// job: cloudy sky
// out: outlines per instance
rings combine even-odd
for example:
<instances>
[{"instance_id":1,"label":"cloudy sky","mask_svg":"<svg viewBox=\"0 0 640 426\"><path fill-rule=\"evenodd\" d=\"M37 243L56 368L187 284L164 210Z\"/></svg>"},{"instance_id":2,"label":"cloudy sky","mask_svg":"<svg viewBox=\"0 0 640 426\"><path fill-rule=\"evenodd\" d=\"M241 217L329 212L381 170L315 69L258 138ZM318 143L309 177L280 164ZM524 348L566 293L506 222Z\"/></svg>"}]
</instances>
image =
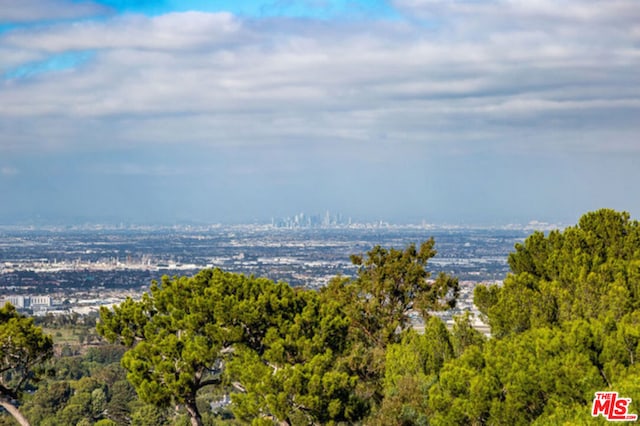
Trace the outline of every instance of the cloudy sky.
<instances>
[{"instance_id":1,"label":"cloudy sky","mask_svg":"<svg viewBox=\"0 0 640 426\"><path fill-rule=\"evenodd\" d=\"M154 223L267 221L273 216L334 211L355 219L467 224L525 223L531 220L574 223L581 214L604 206L626 211L640 219L640 2L633 0L123 0L94 1L50 0L0 0L0 224L103 222Z\"/></svg>"}]
</instances>

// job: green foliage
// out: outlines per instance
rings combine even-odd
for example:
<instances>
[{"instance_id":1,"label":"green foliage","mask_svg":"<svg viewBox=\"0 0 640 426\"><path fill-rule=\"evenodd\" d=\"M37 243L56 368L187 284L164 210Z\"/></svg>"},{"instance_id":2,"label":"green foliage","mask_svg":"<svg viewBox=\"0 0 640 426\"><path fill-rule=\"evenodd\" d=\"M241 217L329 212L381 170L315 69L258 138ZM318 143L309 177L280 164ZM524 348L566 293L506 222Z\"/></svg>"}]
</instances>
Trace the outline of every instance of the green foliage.
<instances>
[{"instance_id":1,"label":"green foliage","mask_svg":"<svg viewBox=\"0 0 640 426\"><path fill-rule=\"evenodd\" d=\"M182 404L196 421L202 421L196 404L197 392L205 386L220 384L218 366L224 355L235 344L241 344L261 355L266 350L265 337L271 328L277 329L299 311L302 304L291 287L264 279L228 273L216 269L206 270L191 278L184 277L172 279L164 277L161 285L152 284L150 292L139 302L128 300L113 311L102 309L98 331L109 339L133 347L122 357L122 364L128 372L127 377L143 401L165 407L171 403Z\"/></svg>"},{"instance_id":2,"label":"green foliage","mask_svg":"<svg viewBox=\"0 0 640 426\"><path fill-rule=\"evenodd\" d=\"M209 269L193 277L165 278L138 301L128 300L111 311L103 309L98 327L100 334L115 344L89 349L85 354L55 359L46 364L47 377L20 408L35 425L52 426L75 424L155 425L278 424L492 425L511 424L563 425L607 423L589 415L595 391L614 390L633 400L629 411L640 414L640 241L638 223L630 220L628 214L603 210L585 215L576 226L546 234L535 232L508 257L512 272L501 286L477 286L474 301L491 326L492 337L488 339L473 328L470 314L458 316L450 330L430 312L452 306L457 295L457 280L444 275L431 279L425 266L434 253L433 240L401 250L376 247L365 255L351 259L359 268L355 278L336 277L321 291L292 288L282 283ZM424 334L414 331L409 317L413 311L423 314ZM231 394L232 405L212 411L209 404ZM15 383L17 375L7 375L7 383Z\"/></svg>"},{"instance_id":3,"label":"green foliage","mask_svg":"<svg viewBox=\"0 0 640 426\"><path fill-rule=\"evenodd\" d=\"M118 426L118 423L112 420L107 419L103 419L98 421L93 425L96 426Z\"/></svg>"},{"instance_id":4,"label":"green foliage","mask_svg":"<svg viewBox=\"0 0 640 426\"><path fill-rule=\"evenodd\" d=\"M413 244L403 250L387 249L377 246L367 253L367 257L352 256L352 263L360 266L356 280L347 284L351 297L356 303L352 305L354 309L351 316L354 324L364 334L363 338L373 340L374 344L383 345L399 341L397 331L406 329L409 321L407 314L410 310L417 310L427 319L429 311L447 309L454 306L458 292L458 280L441 273L434 281L429 281L430 274L426 269L428 260L435 256L434 241L431 237L417 249Z\"/></svg>"},{"instance_id":5,"label":"green foliage","mask_svg":"<svg viewBox=\"0 0 640 426\"><path fill-rule=\"evenodd\" d=\"M488 319L494 336L500 337L535 327L560 325L564 322L582 318L611 318L619 321L626 314L640 309L640 224L636 221L631 221L628 214L604 209L584 215L577 226L568 228L564 232L553 231L547 236L540 232L534 232L524 243L516 245L516 251L508 257L513 274L507 277L502 287L478 287L475 294L477 306Z\"/></svg>"},{"instance_id":6,"label":"green foliage","mask_svg":"<svg viewBox=\"0 0 640 426\"><path fill-rule=\"evenodd\" d=\"M579 405L587 412L595 390L607 388L598 368L592 361L596 354L593 350L593 341L576 339L576 334L591 334L590 325L584 322L571 324L573 330L538 328L502 339L494 339L487 342L482 353L478 348L466 351L462 356L444 366L439 383L430 391L429 400L436 413L433 418L433 424L529 424L536 419L554 415L556 409L571 410Z\"/></svg>"},{"instance_id":7,"label":"green foliage","mask_svg":"<svg viewBox=\"0 0 640 426\"><path fill-rule=\"evenodd\" d=\"M83 377L79 380L70 382L51 382L39 388L32 400L25 404L25 411L35 424L41 424L47 422L52 425L86 424L91 425L95 422L104 418L108 399L106 385L91 377Z\"/></svg>"},{"instance_id":8,"label":"green foliage","mask_svg":"<svg viewBox=\"0 0 640 426\"><path fill-rule=\"evenodd\" d=\"M357 395L368 402L374 410L381 402L384 394L383 385L387 345L399 343L407 330L411 328L410 312L415 311L420 313L425 321L429 320L429 311L448 309L454 305L458 294L458 280L441 273L435 280L430 280L430 274L426 269L428 260L436 254L432 238L417 247L411 244L403 250L374 247L365 257L353 256L351 261L360 266L357 277L352 280L336 278L320 293L326 298L338 302L349 323L346 344L348 349L338 359L338 365L351 375L358 376Z\"/></svg>"},{"instance_id":9,"label":"green foliage","mask_svg":"<svg viewBox=\"0 0 640 426\"><path fill-rule=\"evenodd\" d=\"M454 317L454 324L452 329L450 338L455 357L459 357L468 347L475 346L482 348L486 340L485 336L473 327L471 323L472 315L468 311L461 315Z\"/></svg>"},{"instance_id":10,"label":"green foliage","mask_svg":"<svg viewBox=\"0 0 640 426\"><path fill-rule=\"evenodd\" d=\"M209 269L193 277L165 278L138 301L128 300L111 311L104 309L97 327L101 335L118 344L89 349L86 354L54 359L46 364L47 377L21 407L34 424L45 426L97 424L139 425L292 424L453 425L548 425L603 424L607 421L590 417L590 409L595 391L614 390L634 401L629 411L640 414L640 227L625 213L603 210L585 215L576 226L546 234L534 233L508 257L512 272L501 286L477 286L474 301L491 326L492 336L489 340L472 327L470 314L458 316L450 330L428 312L453 306L457 293L457 280L443 275L430 280L426 262L434 255L433 240L401 250L376 247L365 255L352 257L359 270L355 278L336 277L320 292L292 288L282 283ZM410 315L414 311L424 315L424 334L413 331ZM232 406L212 411L209 404L231 394ZM16 374L5 377L15 384Z\"/></svg>"},{"instance_id":11,"label":"green foliage","mask_svg":"<svg viewBox=\"0 0 640 426\"><path fill-rule=\"evenodd\" d=\"M114 383L110 388L110 398L106 406L106 416L118 425L127 424L132 412L131 403L137 400L137 396L133 387L127 380L121 380Z\"/></svg>"},{"instance_id":12,"label":"green foliage","mask_svg":"<svg viewBox=\"0 0 640 426\"><path fill-rule=\"evenodd\" d=\"M466 349L455 351L458 357L444 364L438 383L429 390L429 408L434 411L429 421L434 425L475 424L589 424L600 421L591 418L589 409L596 391L615 390L636 402L640 397L638 360L640 336L640 272L640 228L637 221L630 221L628 214L605 209L584 215L577 226L545 234L536 231L508 257L513 273L506 278L502 286L476 287L475 302L490 324L493 338L483 343L462 333L460 328L453 328ZM635 404L631 412L638 412Z\"/></svg>"},{"instance_id":13,"label":"green foliage","mask_svg":"<svg viewBox=\"0 0 640 426\"><path fill-rule=\"evenodd\" d=\"M290 423L360 422L381 399L386 346L399 342L410 327L409 312L418 310L428 319L428 311L452 307L457 295L457 280L442 274L431 281L425 265L435 253L433 239L416 248L413 244L403 250L375 248L364 258L355 256L352 261L360 267L356 279L336 278L321 292L293 288L282 283L215 270L205 270L193 277L163 278L161 284L153 283L149 292L138 302L129 299L112 310L102 309L98 332L109 340L130 347L121 360L128 377L142 401L162 407L178 404L184 407L194 424L202 424L201 410L205 402L197 393L205 387L216 386L219 390L213 393L233 393L233 411L237 418L248 421L271 416ZM437 345L437 351L428 352L429 370L438 369L453 352L453 347L447 336L445 348Z\"/></svg>"},{"instance_id":14,"label":"green foliage","mask_svg":"<svg viewBox=\"0 0 640 426\"><path fill-rule=\"evenodd\" d=\"M193 277L165 278L138 301L128 300L111 311L103 309L98 327L100 334L115 344L89 349L86 354L54 359L45 364L46 378L20 408L34 424L45 426L108 424L128 425L303 424L441 425L548 425L603 424L607 421L590 417L590 406L596 391L613 390L633 400L629 411L640 414L640 240L638 223L630 220L628 214L603 210L585 215L576 226L546 234L535 232L508 257L512 272L501 286L477 286L474 301L491 326L492 337L488 339L472 327L470 314L458 316L450 330L429 312L454 305L458 281L443 274L432 281L425 266L434 253L433 240L401 250L376 247L365 255L352 257L359 270L355 278L336 277L320 292L292 288L282 283L215 270L205 270ZM410 316L414 311L424 315L424 334L413 331ZM231 394L232 406L211 411L209 404ZM18 375L6 374L7 383L16 383Z\"/></svg>"},{"instance_id":15,"label":"green foliage","mask_svg":"<svg viewBox=\"0 0 640 426\"><path fill-rule=\"evenodd\" d=\"M46 419L54 417L59 409L67 404L73 392L68 382L64 381L43 382L34 394L33 397L24 404L23 410L33 424L43 424Z\"/></svg>"},{"instance_id":16,"label":"green foliage","mask_svg":"<svg viewBox=\"0 0 640 426\"><path fill-rule=\"evenodd\" d=\"M41 329L33 325L33 320L17 313L13 306L6 304L0 311L0 348L2 348L0 355L0 395L16 398L28 380L33 377L33 369L52 355L52 342L51 337L43 334Z\"/></svg>"},{"instance_id":17,"label":"green foliage","mask_svg":"<svg viewBox=\"0 0 640 426\"><path fill-rule=\"evenodd\" d=\"M262 354L249 348L238 347L233 358L229 363L225 375L241 383L246 392L234 395L234 412L239 418L248 420L253 419L266 410L278 418L290 422L302 421L311 422L353 421L362 417L365 410L364 402L354 394L357 378L345 371L335 368L336 359L345 347L348 320L341 312L338 304L309 290L295 292L300 301L297 305L302 307L290 321L281 322L279 327L272 327L264 338L265 349Z\"/></svg>"},{"instance_id":18,"label":"green foliage","mask_svg":"<svg viewBox=\"0 0 640 426\"><path fill-rule=\"evenodd\" d=\"M142 406L134 412L131 418L131 426L166 426L169 422L169 413L167 409L148 404Z\"/></svg>"},{"instance_id":19,"label":"green foliage","mask_svg":"<svg viewBox=\"0 0 640 426\"><path fill-rule=\"evenodd\" d=\"M40 328L35 326L32 318L28 318L18 313L12 305L8 304L0 309L0 405L10 412L19 422L24 423L21 413L17 409L13 401L18 400L21 396L22 391L29 381L35 378L42 363L52 355L53 344L51 337L44 334Z\"/></svg>"},{"instance_id":20,"label":"green foliage","mask_svg":"<svg viewBox=\"0 0 640 426\"><path fill-rule=\"evenodd\" d=\"M291 424L344 422L353 423L364 420L371 410L376 410L384 395L385 363L395 359L388 356L387 348L401 348L400 342L407 333L412 336L409 313L415 309L428 318L428 310L444 309L453 305L457 294L457 281L443 274L431 282L425 264L435 254L432 239L421 245L418 250L413 244L403 250L374 248L364 257L353 256L353 263L360 266L356 279L337 277L319 292L298 291L303 308L296 312L291 321L282 322L278 329L272 329L265 337L265 350L262 355L247 351L238 351L228 366L227 373L241 384L247 392L234 395L234 412L239 419L255 419L262 413L267 412ZM418 338L434 342L425 349L420 369L430 373L436 372L446 360L453 356L453 348L447 331L440 320L431 317L427 330L428 336ZM401 378L410 376L403 373Z\"/></svg>"},{"instance_id":21,"label":"green foliage","mask_svg":"<svg viewBox=\"0 0 640 426\"><path fill-rule=\"evenodd\" d=\"M424 334L420 335L415 332L407 332L400 343L390 345L386 352L385 377L384 384L385 394L380 409L373 417L374 423L388 425L429 425L434 415L434 410L429 401L429 391L440 382L442 369L449 365L457 357L470 350L469 358L478 357L486 339L470 326L470 316L466 314L457 318L452 332L448 331L442 321L434 316L426 322ZM445 370L445 381L447 376Z\"/></svg>"},{"instance_id":22,"label":"green foliage","mask_svg":"<svg viewBox=\"0 0 640 426\"><path fill-rule=\"evenodd\" d=\"M119 360L114 354L123 351L118 347L105 345L88 349L84 355L67 357L58 354L44 363L44 374L33 393L25 393L21 411L32 425L45 426L66 426L70 424L110 424L127 425L131 423L131 412L141 406L134 389L126 380L125 371L119 364ZM76 366L70 371L70 366Z\"/></svg>"},{"instance_id":23,"label":"green foliage","mask_svg":"<svg viewBox=\"0 0 640 426\"><path fill-rule=\"evenodd\" d=\"M61 357L56 357L46 364L45 367L47 377L59 380L77 380L89 374L89 370L86 365L82 361L82 356L69 355L63 352Z\"/></svg>"},{"instance_id":24,"label":"green foliage","mask_svg":"<svg viewBox=\"0 0 640 426\"><path fill-rule=\"evenodd\" d=\"M118 363L122 357L125 351L123 347L116 345L103 345L101 346L88 348L86 352L83 357L84 361L90 362L94 362L98 364L105 364Z\"/></svg>"}]
</instances>

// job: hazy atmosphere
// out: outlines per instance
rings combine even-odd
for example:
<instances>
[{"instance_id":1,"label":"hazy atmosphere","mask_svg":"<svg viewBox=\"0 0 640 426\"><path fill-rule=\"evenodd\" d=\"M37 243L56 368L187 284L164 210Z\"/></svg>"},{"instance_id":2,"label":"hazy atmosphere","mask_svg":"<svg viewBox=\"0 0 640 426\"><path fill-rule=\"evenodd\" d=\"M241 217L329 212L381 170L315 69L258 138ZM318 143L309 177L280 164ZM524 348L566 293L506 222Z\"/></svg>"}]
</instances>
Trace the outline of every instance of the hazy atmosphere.
<instances>
[{"instance_id":1,"label":"hazy atmosphere","mask_svg":"<svg viewBox=\"0 0 640 426\"><path fill-rule=\"evenodd\" d=\"M638 0L535 0L457 1L453 0L145 1L0 0L0 224L113 222L148 223L269 221L271 217L332 210L359 220L469 224L502 224L535 220L573 224L583 212L603 207L629 211L636 219L640 213L640 7Z\"/></svg>"}]
</instances>

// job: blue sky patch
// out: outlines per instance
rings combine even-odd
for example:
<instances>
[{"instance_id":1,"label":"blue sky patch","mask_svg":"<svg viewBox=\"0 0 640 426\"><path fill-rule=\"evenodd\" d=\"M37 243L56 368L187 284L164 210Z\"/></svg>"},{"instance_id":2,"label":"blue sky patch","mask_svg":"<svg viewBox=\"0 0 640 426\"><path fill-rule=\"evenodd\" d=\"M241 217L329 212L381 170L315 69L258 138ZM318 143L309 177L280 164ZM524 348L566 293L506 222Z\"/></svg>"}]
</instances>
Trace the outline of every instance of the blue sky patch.
<instances>
[{"instance_id":1,"label":"blue sky patch","mask_svg":"<svg viewBox=\"0 0 640 426\"><path fill-rule=\"evenodd\" d=\"M28 63L7 71L4 75L4 79L10 79L29 78L41 74L51 72L62 71L76 68L90 60L95 53L91 51L82 51L80 52L69 52L53 55L44 60Z\"/></svg>"},{"instance_id":2,"label":"blue sky patch","mask_svg":"<svg viewBox=\"0 0 640 426\"><path fill-rule=\"evenodd\" d=\"M385 0L304 0L300 1L284 0L261 1L247 0L223 0L219 1L195 0L141 0L137 1L115 0L107 0L100 2L122 13L140 13L148 15L155 15L172 12L194 11L213 12L229 12L237 15L257 18L268 17L296 17L320 19L326 19L350 17L360 17L393 18L397 16L395 9Z\"/></svg>"},{"instance_id":3,"label":"blue sky patch","mask_svg":"<svg viewBox=\"0 0 640 426\"><path fill-rule=\"evenodd\" d=\"M6 32L11 31L19 27L17 24L0 24L0 35Z\"/></svg>"}]
</instances>

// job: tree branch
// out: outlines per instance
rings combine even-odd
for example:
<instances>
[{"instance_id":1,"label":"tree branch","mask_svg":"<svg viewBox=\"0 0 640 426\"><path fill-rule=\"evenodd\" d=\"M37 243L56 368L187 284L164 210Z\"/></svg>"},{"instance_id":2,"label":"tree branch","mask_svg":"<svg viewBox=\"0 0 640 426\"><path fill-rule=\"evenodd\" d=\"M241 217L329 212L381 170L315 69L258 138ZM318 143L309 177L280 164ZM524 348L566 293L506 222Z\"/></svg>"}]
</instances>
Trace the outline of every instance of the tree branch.
<instances>
[{"instance_id":1,"label":"tree branch","mask_svg":"<svg viewBox=\"0 0 640 426\"><path fill-rule=\"evenodd\" d=\"M18 423L22 426L30 426L29 422L22 414L18 409L9 399L4 397L5 396L0 396L0 406L2 407L13 416Z\"/></svg>"},{"instance_id":2,"label":"tree branch","mask_svg":"<svg viewBox=\"0 0 640 426\"><path fill-rule=\"evenodd\" d=\"M203 381L199 383L198 388L198 389L202 388L206 386L213 385L217 385L221 384L221 379L219 378L212 378Z\"/></svg>"},{"instance_id":3,"label":"tree branch","mask_svg":"<svg viewBox=\"0 0 640 426\"><path fill-rule=\"evenodd\" d=\"M16 392L9 388L4 386L3 384L0 384L0 398L4 398L17 399L18 396Z\"/></svg>"}]
</instances>

